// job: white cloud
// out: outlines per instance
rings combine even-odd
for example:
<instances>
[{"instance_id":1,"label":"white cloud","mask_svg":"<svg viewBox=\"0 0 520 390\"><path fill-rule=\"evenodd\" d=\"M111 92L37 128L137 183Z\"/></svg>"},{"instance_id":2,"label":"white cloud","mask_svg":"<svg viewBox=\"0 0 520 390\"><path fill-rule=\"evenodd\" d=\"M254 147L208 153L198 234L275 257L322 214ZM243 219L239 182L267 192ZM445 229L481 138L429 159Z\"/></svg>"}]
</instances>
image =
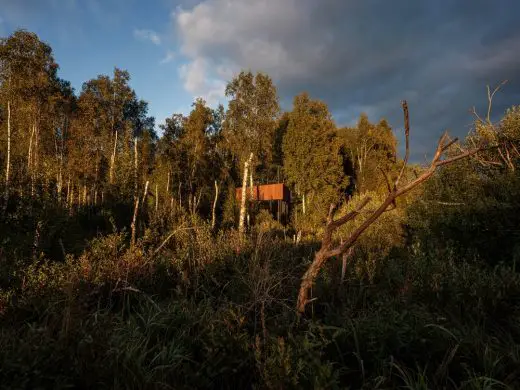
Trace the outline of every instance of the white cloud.
<instances>
[{"instance_id":1,"label":"white cloud","mask_svg":"<svg viewBox=\"0 0 520 390\"><path fill-rule=\"evenodd\" d=\"M195 97L202 97L211 105L218 103L224 99L225 83L223 80L209 76L209 62L203 58L198 58L179 67L179 74L185 89Z\"/></svg>"},{"instance_id":2,"label":"white cloud","mask_svg":"<svg viewBox=\"0 0 520 390\"><path fill-rule=\"evenodd\" d=\"M188 62L180 68L180 75L185 89L195 96L210 97L222 96L226 82L241 69L267 72L277 84L282 101L289 102L295 94L305 90L328 103L335 116L345 123L355 121L361 110L367 111L373 121L385 116L395 127L403 125L398 101L408 97L412 110L413 120L420 132L413 137L422 142L429 137L435 138L441 130L449 125L461 127L466 121L466 110L475 104L475 95L490 79L519 78L517 51L520 33L513 9L519 9L518 0L507 0L509 6L497 7L492 3L481 2L469 11L465 5L447 0L436 2L410 2L406 0L369 0L361 2L349 0L199 0L184 8L178 8L171 14L180 44L179 54ZM449 94L443 88L450 85Z\"/></svg>"},{"instance_id":3,"label":"white cloud","mask_svg":"<svg viewBox=\"0 0 520 390\"><path fill-rule=\"evenodd\" d=\"M155 31L146 29L135 29L134 32L134 37L140 40L145 41L149 41L156 45L160 45L161 43L161 39L160 37Z\"/></svg>"},{"instance_id":4,"label":"white cloud","mask_svg":"<svg viewBox=\"0 0 520 390\"><path fill-rule=\"evenodd\" d=\"M309 20L311 7L302 7L302 0L206 0L187 10L178 8L172 15L181 43L180 52L190 61L179 70L186 90L194 95L201 96L210 101L223 96L226 83L241 69L266 72L276 80L297 78L310 73L310 69L320 60L315 49L310 43L308 28L305 24ZM301 35L302 41L298 44L294 44L295 33Z\"/></svg>"},{"instance_id":5,"label":"white cloud","mask_svg":"<svg viewBox=\"0 0 520 390\"><path fill-rule=\"evenodd\" d=\"M310 45L308 28L306 23L310 17L309 13L311 9L302 5L300 0L207 0L188 10L177 9L173 16L182 43L181 52L192 61L211 58L220 72L229 76L231 70L247 68L268 72L273 78L296 77L306 72L318 59L314 57L316 50ZM294 45L294 33L301 34L302 43ZM304 39L308 45L305 51L301 50ZM303 57L297 53L306 53Z\"/></svg>"},{"instance_id":6,"label":"white cloud","mask_svg":"<svg viewBox=\"0 0 520 390\"><path fill-rule=\"evenodd\" d=\"M162 60L161 58L160 64L166 64L172 62L175 58L176 57L175 52L168 50L166 54Z\"/></svg>"}]
</instances>

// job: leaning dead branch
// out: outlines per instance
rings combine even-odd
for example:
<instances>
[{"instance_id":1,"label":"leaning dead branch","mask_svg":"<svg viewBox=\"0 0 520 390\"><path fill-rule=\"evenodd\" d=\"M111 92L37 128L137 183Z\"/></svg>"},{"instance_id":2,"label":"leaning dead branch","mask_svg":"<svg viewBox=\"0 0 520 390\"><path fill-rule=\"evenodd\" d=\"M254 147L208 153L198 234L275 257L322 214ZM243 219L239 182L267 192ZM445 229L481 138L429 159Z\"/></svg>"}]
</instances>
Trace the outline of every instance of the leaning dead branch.
<instances>
[{"instance_id":1,"label":"leaning dead branch","mask_svg":"<svg viewBox=\"0 0 520 390\"><path fill-rule=\"evenodd\" d=\"M491 91L489 85L487 86L488 104L487 114L486 119L489 125L491 122L490 116L491 118L492 103L494 96L500 89L501 87L507 83L507 80L503 80L499 85L497 85L493 91Z\"/></svg>"},{"instance_id":2,"label":"leaning dead branch","mask_svg":"<svg viewBox=\"0 0 520 390\"><path fill-rule=\"evenodd\" d=\"M446 132L439 139L435 153L427 169L406 184L400 186L399 184L404 175L410 154L409 135L410 131L409 122L409 116L407 102L403 100L402 105L404 117L406 144L405 156L402 167L392 188L387 174L383 172L387 182L388 192L387 197L374 211L370 211L365 221L345 239L339 245L334 243L333 236L337 229L348 222L353 221L370 202L371 198L367 197L362 200L355 210L348 213L337 219L333 219L337 205L331 203L326 223L320 250L316 253L313 261L302 278L297 301L297 309L300 313L304 313L306 305L312 300L309 294L319 272L328 259L335 257L340 257L348 253L358 239L384 212L389 210L390 206L395 206L397 198L407 193L432 177L438 167L444 166L473 155L482 149L478 148L470 150L462 150L457 154L447 158L442 158L448 149L457 142L457 138L451 140Z\"/></svg>"}]
</instances>

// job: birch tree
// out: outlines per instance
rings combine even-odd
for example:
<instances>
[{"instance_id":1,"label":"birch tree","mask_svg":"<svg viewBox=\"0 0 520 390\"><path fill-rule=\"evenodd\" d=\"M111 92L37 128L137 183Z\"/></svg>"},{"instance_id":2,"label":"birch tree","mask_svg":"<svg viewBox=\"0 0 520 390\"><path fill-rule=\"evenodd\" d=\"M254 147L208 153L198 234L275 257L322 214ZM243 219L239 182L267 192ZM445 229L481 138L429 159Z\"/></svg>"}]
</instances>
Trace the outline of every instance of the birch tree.
<instances>
[{"instance_id":1,"label":"birch tree","mask_svg":"<svg viewBox=\"0 0 520 390\"><path fill-rule=\"evenodd\" d=\"M361 114L356 126L352 128L344 128L337 131L344 143L344 148L355 169L356 183L356 188L359 192L363 192L372 190L375 191L385 186L383 178L381 174L381 170L391 172L396 168L397 141L393 132L386 120L381 120L377 123L370 122L366 114Z\"/></svg>"},{"instance_id":2,"label":"birch tree","mask_svg":"<svg viewBox=\"0 0 520 390\"><path fill-rule=\"evenodd\" d=\"M20 183L24 176L24 161L27 155L28 162L27 173L30 177L34 187L35 181L41 176L46 176L49 180L49 175L56 163L46 157L55 158L54 137L56 128L55 115L56 97L60 92L60 81L57 76L58 65L55 63L50 46L40 40L36 34L22 30L18 30L6 38L0 39L0 94L2 105L7 112L6 141L6 152L7 158L5 170L6 188L8 190L14 178ZM42 169L42 162L46 163L46 169ZM13 163L17 169L13 171Z\"/></svg>"},{"instance_id":3,"label":"birch tree","mask_svg":"<svg viewBox=\"0 0 520 390\"><path fill-rule=\"evenodd\" d=\"M242 196L240 208L239 230L242 235L245 230L246 200L247 181L254 183L253 175L257 167L268 162L271 158L274 133L277 124L276 119L279 112L279 104L276 89L270 77L260 72L254 75L250 72L242 72L226 86L226 95L230 100L223 128L223 135L227 145L238 165L243 168L242 181Z\"/></svg>"}]
</instances>

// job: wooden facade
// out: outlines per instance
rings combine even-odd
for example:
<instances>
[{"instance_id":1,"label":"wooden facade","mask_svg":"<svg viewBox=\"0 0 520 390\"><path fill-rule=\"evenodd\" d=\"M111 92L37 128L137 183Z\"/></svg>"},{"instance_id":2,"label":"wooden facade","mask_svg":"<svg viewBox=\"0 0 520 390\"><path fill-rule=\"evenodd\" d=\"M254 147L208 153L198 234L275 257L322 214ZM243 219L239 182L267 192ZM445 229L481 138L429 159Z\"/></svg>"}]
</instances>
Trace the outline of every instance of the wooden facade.
<instances>
[{"instance_id":1,"label":"wooden facade","mask_svg":"<svg viewBox=\"0 0 520 390\"><path fill-rule=\"evenodd\" d=\"M266 201L280 200L285 202L289 204L291 200L290 191L287 186L282 183L277 183L273 184L259 185L253 187L253 200ZM241 200L242 188L236 188L236 198L239 202ZM252 187L247 187L246 192L249 196Z\"/></svg>"},{"instance_id":2,"label":"wooden facade","mask_svg":"<svg viewBox=\"0 0 520 390\"><path fill-rule=\"evenodd\" d=\"M281 223L286 224L289 222L290 214L291 194L289 188L282 183L276 183L272 184L258 185L253 187L253 194L252 199L263 203L262 208L267 207L273 216ZM235 189L237 202L241 202L242 188L240 187ZM246 192L247 196L250 197L251 187L247 187Z\"/></svg>"}]
</instances>

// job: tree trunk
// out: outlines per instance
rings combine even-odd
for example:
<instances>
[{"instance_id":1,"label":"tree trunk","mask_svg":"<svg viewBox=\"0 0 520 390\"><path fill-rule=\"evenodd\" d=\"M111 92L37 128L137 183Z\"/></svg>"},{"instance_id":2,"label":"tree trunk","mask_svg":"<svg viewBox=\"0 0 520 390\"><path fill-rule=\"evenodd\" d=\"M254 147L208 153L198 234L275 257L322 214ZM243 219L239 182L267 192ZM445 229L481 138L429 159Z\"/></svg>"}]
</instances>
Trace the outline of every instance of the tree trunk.
<instances>
[{"instance_id":1,"label":"tree trunk","mask_svg":"<svg viewBox=\"0 0 520 390\"><path fill-rule=\"evenodd\" d=\"M299 313L304 313L305 309L305 305L311 301L308 296L308 292L309 292L320 270L327 258L325 255L325 251L323 249L316 253L314 260L309 267L303 276L299 291L297 303L297 309Z\"/></svg>"},{"instance_id":2,"label":"tree trunk","mask_svg":"<svg viewBox=\"0 0 520 390\"><path fill-rule=\"evenodd\" d=\"M253 167L250 167L250 175L249 179L250 191L250 199L252 200L254 199L254 195L253 174Z\"/></svg>"},{"instance_id":3,"label":"tree trunk","mask_svg":"<svg viewBox=\"0 0 520 390\"><path fill-rule=\"evenodd\" d=\"M33 245L33 261L36 261L38 257L39 246L40 238L41 228L43 224L42 221L38 221L36 225L34 236Z\"/></svg>"},{"instance_id":4,"label":"tree trunk","mask_svg":"<svg viewBox=\"0 0 520 390\"><path fill-rule=\"evenodd\" d=\"M74 192L74 185L72 182L72 186L70 188L69 208L69 212L72 216L73 210Z\"/></svg>"},{"instance_id":5,"label":"tree trunk","mask_svg":"<svg viewBox=\"0 0 520 390\"><path fill-rule=\"evenodd\" d=\"M143 194L142 205L144 208L144 206L147 196L148 191L149 181L146 181L145 186L144 192Z\"/></svg>"},{"instance_id":6,"label":"tree trunk","mask_svg":"<svg viewBox=\"0 0 520 390\"><path fill-rule=\"evenodd\" d=\"M135 192L135 196L137 196L138 192L138 156L137 141L138 143L137 137L134 137L134 174Z\"/></svg>"},{"instance_id":7,"label":"tree trunk","mask_svg":"<svg viewBox=\"0 0 520 390\"><path fill-rule=\"evenodd\" d=\"M28 153L27 164L27 168L28 172L31 172L32 154L32 149L33 139L35 131L35 125L33 125L32 128L30 135L30 139Z\"/></svg>"},{"instance_id":8,"label":"tree trunk","mask_svg":"<svg viewBox=\"0 0 520 390\"><path fill-rule=\"evenodd\" d=\"M215 195L212 210L212 221L211 225L213 231L214 230L216 225L216 208L218 200L219 193L219 189L217 180L214 181L215 189Z\"/></svg>"},{"instance_id":9,"label":"tree trunk","mask_svg":"<svg viewBox=\"0 0 520 390\"><path fill-rule=\"evenodd\" d=\"M95 178L93 188L94 197L93 202L94 206L98 205L97 204L98 187L99 177L99 171L100 159L97 152L96 153L96 157L95 174Z\"/></svg>"},{"instance_id":10,"label":"tree trunk","mask_svg":"<svg viewBox=\"0 0 520 390\"><path fill-rule=\"evenodd\" d=\"M306 201L305 194L303 194L302 197L302 211L305 216L306 213Z\"/></svg>"},{"instance_id":11,"label":"tree trunk","mask_svg":"<svg viewBox=\"0 0 520 390\"><path fill-rule=\"evenodd\" d=\"M196 214L199 206L202 195L202 191L200 189L198 196L195 192L193 206L193 213L191 214Z\"/></svg>"},{"instance_id":12,"label":"tree trunk","mask_svg":"<svg viewBox=\"0 0 520 390\"><path fill-rule=\"evenodd\" d=\"M63 187L62 170L62 166L60 161L60 165L57 180L57 195L58 203L61 204L62 202L62 191Z\"/></svg>"},{"instance_id":13,"label":"tree trunk","mask_svg":"<svg viewBox=\"0 0 520 390\"><path fill-rule=\"evenodd\" d=\"M342 255L342 264L341 275L340 284L343 284L345 277L348 258L352 256L352 254L354 247L351 247L347 252Z\"/></svg>"},{"instance_id":14,"label":"tree trunk","mask_svg":"<svg viewBox=\"0 0 520 390\"><path fill-rule=\"evenodd\" d=\"M10 102L8 99L7 106L7 153L6 172L5 181L6 187L5 191L6 201L6 206L9 195L9 188L10 172L10 168L11 162L10 164L11 150L11 111Z\"/></svg>"},{"instance_id":15,"label":"tree trunk","mask_svg":"<svg viewBox=\"0 0 520 390\"><path fill-rule=\"evenodd\" d=\"M450 140L448 134L444 133L439 140L436 151L429 167L419 176L402 187L398 187L399 182L405 172L410 154L409 149L409 119L407 102L402 100L405 122L406 150L402 168L395 181L392 188L387 174L383 171L388 186L388 194L384 201L373 211L369 212L369 215L360 226L351 233L346 240L336 247L332 247L332 240L334 232L341 226L357 217L361 211L370 201L370 197L366 197L355 210L344 215L338 219L334 221L334 212L337 205L332 204L330 207L320 250L315 254L315 258L303 276L298 295L297 308L298 312L303 314L305 310L305 305L313 300L308 297L314 282L319 272L326 260L346 254L350 254L353 246L359 237L386 211L397 207L396 199L410 191L424 182L430 179L438 167L450 164L479 152L482 147L471 150L463 151L457 155L442 159L443 155L458 139Z\"/></svg>"},{"instance_id":16,"label":"tree trunk","mask_svg":"<svg viewBox=\"0 0 520 390\"><path fill-rule=\"evenodd\" d=\"M166 189L166 193L168 196L169 192L170 178L170 172L168 171L167 180Z\"/></svg>"},{"instance_id":17,"label":"tree trunk","mask_svg":"<svg viewBox=\"0 0 520 390\"><path fill-rule=\"evenodd\" d=\"M115 164L115 160L117 145L118 133L116 129L115 134L115 136L113 152L111 158L109 176L109 183L112 184L113 184L114 174Z\"/></svg>"},{"instance_id":18,"label":"tree trunk","mask_svg":"<svg viewBox=\"0 0 520 390\"><path fill-rule=\"evenodd\" d=\"M135 205L134 210L133 217L131 225L131 247L132 249L135 245L136 239L136 223L138 210L139 204L139 197L137 196L135 201Z\"/></svg>"},{"instance_id":19,"label":"tree trunk","mask_svg":"<svg viewBox=\"0 0 520 390\"><path fill-rule=\"evenodd\" d=\"M33 187L35 186L37 178L38 180L39 178L39 139L39 126L35 124L35 131L34 158L33 183ZM34 188L33 190L33 195L34 193Z\"/></svg>"},{"instance_id":20,"label":"tree trunk","mask_svg":"<svg viewBox=\"0 0 520 390\"><path fill-rule=\"evenodd\" d=\"M36 176L38 172L38 157L39 135L39 130L35 122L34 127L34 136L35 134L34 143L34 150L31 154L31 166L32 164L31 173L31 196L34 197Z\"/></svg>"},{"instance_id":21,"label":"tree trunk","mask_svg":"<svg viewBox=\"0 0 520 390\"><path fill-rule=\"evenodd\" d=\"M69 206L70 196L70 176L67 182L66 199L66 204L67 208Z\"/></svg>"},{"instance_id":22,"label":"tree trunk","mask_svg":"<svg viewBox=\"0 0 520 390\"><path fill-rule=\"evenodd\" d=\"M242 185L241 202L239 222L239 232L242 236L245 231L246 204L246 198L247 182L249 170L249 167L253 158L253 153L251 153L247 161L245 161L244 166L243 181Z\"/></svg>"},{"instance_id":23,"label":"tree trunk","mask_svg":"<svg viewBox=\"0 0 520 390\"><path fill-rule=\"evenodd\" d=\"M157 214L158 210L158 204L159 200L158 191L158 184L156 184L155 189L155 211Z\"/></svg>"}]
</instances>

